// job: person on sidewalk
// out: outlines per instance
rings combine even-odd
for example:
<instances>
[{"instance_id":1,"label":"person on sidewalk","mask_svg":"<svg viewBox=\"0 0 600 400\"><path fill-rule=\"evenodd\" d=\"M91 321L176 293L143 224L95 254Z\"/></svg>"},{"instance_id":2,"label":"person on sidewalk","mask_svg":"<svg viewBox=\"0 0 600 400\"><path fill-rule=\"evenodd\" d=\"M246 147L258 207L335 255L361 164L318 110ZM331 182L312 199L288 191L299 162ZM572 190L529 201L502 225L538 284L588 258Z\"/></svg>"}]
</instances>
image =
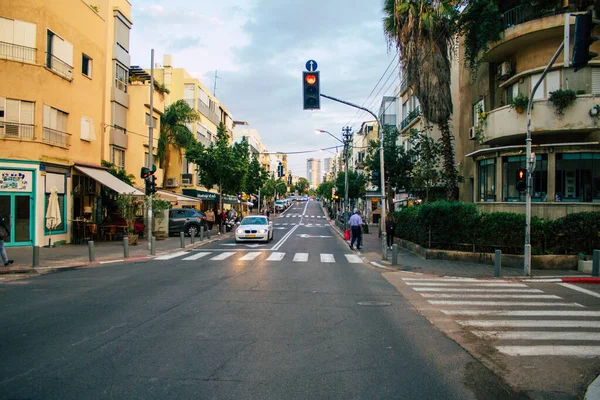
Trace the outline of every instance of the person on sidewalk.
<instances>
[{"instance_id":1,"label":"person on sidewalk","mask_svg":"<svg viewBox=\"0 0 600 400\"><path fill-rule=\"evenodd\" d=\"M14 260L7 259L9 258L4 247L4 240L9 237L10 232L10 228L6 222L6 220L0 214L0 255L2 259L4 266L7 266L14 263Z\"/></svg>"},{"instance_id":2,"label":"person on sidewalk","mask_svg":"<svg viewBox=\"0 0 600 400\"><path fill-rule=\"evenodd\" d=\"M226 226L227 220L227 214L225 210L222 210L221 213L221 221L220 232L223 231L224 227Z\"/></svg>"},{"instance_id":3,"label":"person on sidewalk","mask_svg":"<svg viewBox=\"0 0 600 400\"><path fill-rule=\"evenodd\" d=\"M215 216L215 222L218 228L218 235L222 234L221 233L221 229L222 223L221 214L220 210L217 210L217 212Z\"/></svg>"},{"instance_id":4,"label":"person on sidewalk","mask_svg":"<svg viewBox=\"0 0 600 400\"><path fill-rule=\"evenodd\" d=\"M386 217L386 223L385 228L386 226L387 242L387 248L392 249L395 232L396 225L392 213L388 213Z\"/></svg>"},{"instance_id":5,"label":"person on sidewalk","mask_svg":"<svg viewBox=\"0 0 600 400\"><path fill-rule=\"evenodd\" d=\"M354 250L353 249L354 244L356 240L357 246L357 250L360 250L361 240L362 242L361 233L361 229L363 222L361 218L357 209L354 209L354 213L349 219L349 223L351 231L351 238L350 249Z\"/></svg>"},{"instance_id":6,"label":"person on sidewalk","mask_svg":"<svg viewBox=\"0 0 600 400\"><path fill-rule=\"evenodd\" d=\"M212 231L212 228L215 222L215 215L211 208L206 211L206 217L208 228L208 230Z\"/></svg>"}]
</instances>

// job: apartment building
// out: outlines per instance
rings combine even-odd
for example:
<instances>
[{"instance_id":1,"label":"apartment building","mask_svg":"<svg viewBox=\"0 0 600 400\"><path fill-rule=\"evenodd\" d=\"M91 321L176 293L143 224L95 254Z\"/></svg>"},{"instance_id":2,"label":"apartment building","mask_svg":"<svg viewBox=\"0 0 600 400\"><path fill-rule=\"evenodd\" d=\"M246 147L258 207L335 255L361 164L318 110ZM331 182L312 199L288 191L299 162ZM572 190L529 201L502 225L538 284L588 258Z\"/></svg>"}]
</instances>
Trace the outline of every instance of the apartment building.
<instances>
[{"instance_id":1,"label":"apartment building","mask_svg":"<svg viewBox=\"0 0 600 400\"><path fill-rule=\"evenodd\" d=\"M307 170L306 174L310 189L316 189L321 182L321 159L311 158L307 160Z\"/></svg>"}]
</instances>

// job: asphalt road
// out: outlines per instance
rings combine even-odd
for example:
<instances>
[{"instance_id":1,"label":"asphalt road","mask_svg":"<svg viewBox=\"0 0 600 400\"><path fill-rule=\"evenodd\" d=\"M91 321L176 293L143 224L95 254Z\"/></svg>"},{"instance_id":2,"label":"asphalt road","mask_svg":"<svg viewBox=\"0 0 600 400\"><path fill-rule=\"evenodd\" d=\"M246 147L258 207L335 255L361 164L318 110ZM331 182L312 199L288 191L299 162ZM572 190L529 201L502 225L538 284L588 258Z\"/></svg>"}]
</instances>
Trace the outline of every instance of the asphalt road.
<instances>
[{"instance_id":1,"label":"asphalt road","mask_svg":"<svg viewBox=\"0 0 600 400\"><path fill-rule=\"evenodd\" d=\"M488 399L517 398L505 384L455 343L433 326L381 275L381 270L362 262L330 228L318 203L297 203L282 216L274 216L275 240L267 245L235 245L233 238L166 259L73 270L0 285L0 399L408 399Z\"/></svg>"}]
</instances>

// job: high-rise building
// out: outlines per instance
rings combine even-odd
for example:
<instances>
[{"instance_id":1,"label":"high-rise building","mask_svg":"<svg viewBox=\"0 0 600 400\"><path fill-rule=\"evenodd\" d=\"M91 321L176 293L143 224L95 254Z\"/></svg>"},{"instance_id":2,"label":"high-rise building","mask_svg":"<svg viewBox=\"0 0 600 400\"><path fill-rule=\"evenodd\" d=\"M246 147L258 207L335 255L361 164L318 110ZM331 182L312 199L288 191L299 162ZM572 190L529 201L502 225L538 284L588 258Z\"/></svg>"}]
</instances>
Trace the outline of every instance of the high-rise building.
<instances>
[{"instance_id":1,"label":"high-rise building","mask_svg":"<svg viewBox=\"0 0 600 400\"><path fill-rule=\"evenodd\" d=\"M321 159L311 158L307 160L307 179L309 183L309 187L312 189L316 189L316 188L321 182Z\"/></svg>"}]
</instances>

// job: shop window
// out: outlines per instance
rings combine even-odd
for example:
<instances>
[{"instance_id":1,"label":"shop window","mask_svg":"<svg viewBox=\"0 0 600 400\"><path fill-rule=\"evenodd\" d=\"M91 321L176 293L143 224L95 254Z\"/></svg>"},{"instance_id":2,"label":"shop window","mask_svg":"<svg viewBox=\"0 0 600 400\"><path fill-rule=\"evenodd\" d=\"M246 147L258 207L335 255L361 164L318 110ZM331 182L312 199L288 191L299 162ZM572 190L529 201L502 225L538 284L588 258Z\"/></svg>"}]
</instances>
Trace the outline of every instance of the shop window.
<instances>
[{"instance_id":1,"label":"shop window","mask_svg":"<svg viewBox=\"0 0 600 400\"><path fill-rule=\"evenodd\" d=\"M556 177L555 181L556 189L556 201L569 202L600 202L600 153L564 153L556 155Z\"/></svg>"},{"instance_id":2,"label":"shop window","mask_svg":"<svg viewBox=\"0 0 600 400\"><path fill-rule=\"evenodd\" d=\"M516 189L517 177L517 173L518 169L522 168L526 169L526 158L523 154L522 156L508 156L502 158L503 165L502 188L502 199L506 202L513 202L526 201L526 192L520 192ZM538 154L536 157L536 164L532 179L533 188L532 197L532 202L544 202L548 200L548 158L547 154Z\"/></svg>"},{"instance_id":3,"label":"shop window","mask_svg":"<svg viewBox=\"0 0 600 400\"><path fill-rule=\"evenodd\" d=\"M58 200L61 219L61 224L54 228L53 233L66 233L66 210L65 205L66 183L66 178L64 174L51 173L47 172L44 178L45 192L45 202L44 217L47 209L51 191L54 187L57 190ZM44 225L46 235L51 232Z\"/></svg>"},{"instance_id":4,"label":"shop window","mask_svg":"<svg viewBox=\"0 0 600 400\"><path fill-rule=\"evenodd\" d=\"M485 159L478 162L478 175L479 179L478 186L478 198L480 202L492 201L496 201L495 183L496 179L496 159Z\"/></svg>"}]
</instances>

